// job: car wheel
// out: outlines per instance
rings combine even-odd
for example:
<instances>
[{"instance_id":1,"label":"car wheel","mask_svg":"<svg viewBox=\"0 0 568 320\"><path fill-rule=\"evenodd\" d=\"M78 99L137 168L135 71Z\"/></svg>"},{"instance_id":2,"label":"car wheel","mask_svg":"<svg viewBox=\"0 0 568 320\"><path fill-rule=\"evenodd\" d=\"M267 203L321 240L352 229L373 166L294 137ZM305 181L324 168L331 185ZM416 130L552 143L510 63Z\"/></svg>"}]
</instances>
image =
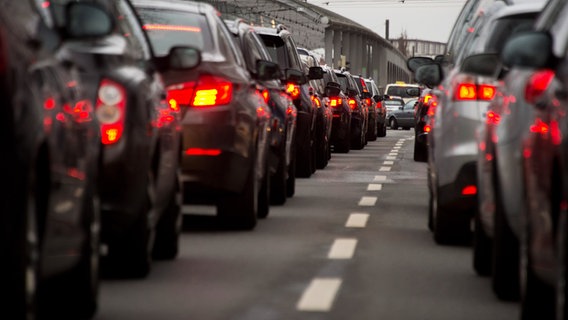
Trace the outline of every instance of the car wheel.
<instances>
[{"instance_id":1,"label":"car wheel","mask_svg":"<svg viewBox=\"0 0 568 320\"><path fill-rule=\"evenodd\" d=\"M377 131L378 133L378 137L385 137L386 135L386 125L384 123L380 124L379 122Z\"/></svg>"},{"instance_id":2,"label":"car wheel","mask_svg":"<svg viewBox=\"0 0 568 320\"><path fill-rule=\"evenodd\" d=\"M6 286L0 286L4 306L3 311L17 319L35 319L37 311L37 301L40 257L39 242L38 244L39 235L37 223L37 203L36 195L45 194L49 191L36 189L37 187L32 172L29 172L30 177L28 186L27 199L22 199L26 207L23 214L19 215L14 214L6 216L10 218L10 227L11 235L1 234L2 244L11 244L5 248L8 253L7 259L0 265L0 269L6 281Z\"/></svg>"},{"instance_id":3,"label":"car wheel","mask_svg":"<svg viewBox=\"0 0 568 320\"><path fill-rule=\"evenodd\" d=\"M265 218L269 215L270 207L270 188L269 190L270 182L270 175L267 164L265 164L265 168L258 195L258 207L257 212L259 218Z\"/></svg>"},{"instance_id":4,"label":"car wheel","mask_svg":"<svg viewBox=\"0 0 568 320\"><path fill-rule=\"evenodd\" d=\"M315 164L316 162L316 168L319 169L323 169L327 166L328 162L328 152L327 148L328 142L326 137L322 136L320 140L319 140L317 144L316 159Z\"/></svg>"},{"instance_id":5,"label":"car wheel","mask_svg":"<svg viewBox=\"0 0 568 320\"><path fill-rule=\"evenodd\" d=\"M179 250L179 239L181 234L182 222L183 217L181 213L182 199L181 188L176 174L176 186L169 199L168 204L156 226L156 237L154 243L152 254L153 258L159 260L171 260L177 257Z\"/></svg>"},{"instance_id":6,"label":"car wheel","mask_svg":"<svg viewBox=\"0 0 568 320\"><path fill-rule=\"evenodd\" d=\"M496 187L495 194L494 233L493 242L493 254L492 258L493 262L492 289L499 299L507 301L513 301L518 300L519 296L519 243L510 227L507 223L500 193Z\"/></svg>"},{"instance_id":7,"label":"car wheel","mask_svg":"<svg viewBox=\"0 0 568 320\"><path fill-rule=\"evenodd\" d=\"M258 186L255 171L256 169L254 163L249 170L249 173L242 192L239 194L230 195L220 200L217 206L218 215L224 227L229 229L250 230L254 229L257 223L258 211Z\"/></svg>"},{"instance_id":8,"label":"car wheel","mask_svg":"<svg viewBox=\"0 0 568 320\"><path fill-rule=\"evenodd\" d=\"M285 203L287 198L287 192L286 187L287 187L286 148L286 143L284 139L281 144L280 149L277 169L275 173L271 176L270 181L270 204L277 205L281 205Z\"/></svg>"},{"instance_id":9,"label":"car wheel","mask_svg":"<svg viewBox=\"0 0 568 320\"><path fill-rule=\"evenodd\" d=\"M559 217L559 229L558 234L559 242L559 246L557 251L559 256L557 260L558 279L556 287L556 319L563 320L568 319L568 306L565 299L568 297L568 286L566 282L567 281L568 269L568 219L566 215L568 214L564 208Z\"/></svg>"},{"instance_id":10,"label":"car wheel","mask_svg":"<svg viewBox=\"0 0 568 320\"><path fill-rule=\"evenodd\" d=\"M377 127L378 125L376 121L372 121L372 125L370 125L367 132L366 139L369 141L376 141L377 139Z\"/></svg>"},{"instance_id":11,"label":"car wheel","mask_svg":"<svg viewBox=\"0 0 568 320\"><path fill-rule=\"evenodd\" d=\"M434 195L432 215L433 216L434 238L435 242L439 244L462 244L467 243L470 239L470 229L469 220L457 215L460 213L450 208L439 206L439 199L440 189L436 187L437 189Z\"/></svg>"},{"instance_id":12,"label":"car wheel","mask_svg":"<svg viewBox=\"0 0 568 320\"><path fill-rule=\"evenodd\" d=\"M89 319L96 313L97 307L99 283L99 255L100 239L99 235L100 225L100 202L98 196L93 193L94 186L90 186L87 190L83 206L83 215L86 219L84 230L87 237L85 238L79 262L73 269L63 275L46 282L46 287L41 298L42 309L51 317L61 319Z\"/></svg>"},{"instance_id":13,"label":"car wheel","mask_svg":"<svg viewBox=\"0 0 568 320\"><path fill-rule=\"evenodd\" d=\"M290 163L288 167L288 177L286 181L286 196L289 197L293 197L295 193L295 188L296 166L296 155L295 157L296 151L295 145L296 144L292 143L292 149L290 155Z\"/></svg>"},{"instance_id":14,"label":"car wheel","mask_svg":"<svg viewBox=\"0 0 568 320\"><path fill-rule=\"evenodd\" d=\"M492 243L491 238L488 237L482 227L480 218L479 213L476 213L474 220L473 248L473 266L478 275L485 276L491 275L492 257Z\"/></svg>"},{"instance_id":15,"label":"car wheel","mask_svg":"<svg viewBox=\"0 0 568 320\"><path fill-rule=\"evenodd\" d=\"M389 121L391 129L396 130L398 129L398 125L396 120L393 116Z\"/></svg>"},{"instance_id":16,"label":"car wheel","mask_svg":"<svg viewBox=\"0 0 568 320\"><path fill-rule=\"evenodd\" d=\"M428 154L427 146L425 144L419 143L415 138L414 145L414 152L413 157L414 161L419 162L427 162L427 158Z\"/></svg>"},{"instance_id":17,"label":"car wheel","mask_svg":"<svg viewBox=\"0 0 568 320\"><path fill-rule=\"evenodd\" d=\"M302 142L302 149L297 150L296 157L296 176L303 178L309 178L312 173L313 159L313 155L311 142L308 138L308 140Z\"/></svg>"}]
</instances>

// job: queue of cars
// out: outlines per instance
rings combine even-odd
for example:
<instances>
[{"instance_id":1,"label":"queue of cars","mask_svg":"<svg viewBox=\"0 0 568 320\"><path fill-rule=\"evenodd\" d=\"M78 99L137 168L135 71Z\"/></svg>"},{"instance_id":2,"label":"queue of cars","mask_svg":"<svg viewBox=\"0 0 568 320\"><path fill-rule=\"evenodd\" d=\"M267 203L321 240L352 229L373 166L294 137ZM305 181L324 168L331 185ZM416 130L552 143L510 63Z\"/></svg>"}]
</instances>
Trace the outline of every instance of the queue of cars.
<instances>
[{"instance_id":1,"label":"queue of cars","mask_svg":"<svg viewBox=\"0 0 568 320\"><path fill-rule=\"evenodd\" d=\"M0 266L2 297L7 298L4 312L11 319L90 319L97 310L99 274L117 277L143 278L150 272L153 259L173 259L178 255L182 220L181 205L197 203L216 206L220 223L227 228L254 229L258 218L267 218L271 205L280 205L295 193L295 177L307 177L328 164L332 150L340 152L363 148L367 141L385 135L382 99L374 83L321 65L310 51L295 47L292 35L282 26L273 29L254 27L241 20L223 21L213 6L191 1L108 0L74 1L68 0L42 1L3 1L0 13L0 94L4 102L0 140L7 156L1 161L12 170L2 170L2 181L8 186L0 198L0 255L5 259Z\"/></svg>"},{"instance_id":2,"label":"queue of cars","mask_svg":"<svg viewBox=\"0 0 568 320\"><path fill-rule=\"evenodd\" d=\"M477 274L491 276L492 288L498 298L505 300L520 300L520 319L568 319L566 281L568 245L566 145L567 133L568 86L566 76L568 3L561 0L537 1L468 0L464 5L451 33L446 54L435 60L428 58L410 58L407 65L415 72L417 80L432 88L417 103L417 118L421 123L420 141L417 135L415 159L428 160L430 196L429 225L438 243L453 243L473 240L472 264ZM427 140L428 156L423 153L424 135Z\"/></svg>"}]
</instances>

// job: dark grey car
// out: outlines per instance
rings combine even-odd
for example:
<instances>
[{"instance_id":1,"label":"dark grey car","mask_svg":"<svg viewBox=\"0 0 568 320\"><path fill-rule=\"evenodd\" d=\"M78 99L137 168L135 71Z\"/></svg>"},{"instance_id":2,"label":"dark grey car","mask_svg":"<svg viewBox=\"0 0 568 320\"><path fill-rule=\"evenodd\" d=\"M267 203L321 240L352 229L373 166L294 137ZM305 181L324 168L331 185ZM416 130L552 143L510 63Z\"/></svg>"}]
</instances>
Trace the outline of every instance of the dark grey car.
<instances>
[{"instance_id":1,"label":"dark grey car","mask_svg":"<svg viewBox=\"0 0 568 320\"><path fill-rule=\"evenodd\" d=\"M408 130L415 125L414 116L414 108L417 101L416 98L408 101L405 105L391 111L388 116L388 122L391 128L395 130L400 127L404 129L404 130Z\"/></svg>"}]
</instances>

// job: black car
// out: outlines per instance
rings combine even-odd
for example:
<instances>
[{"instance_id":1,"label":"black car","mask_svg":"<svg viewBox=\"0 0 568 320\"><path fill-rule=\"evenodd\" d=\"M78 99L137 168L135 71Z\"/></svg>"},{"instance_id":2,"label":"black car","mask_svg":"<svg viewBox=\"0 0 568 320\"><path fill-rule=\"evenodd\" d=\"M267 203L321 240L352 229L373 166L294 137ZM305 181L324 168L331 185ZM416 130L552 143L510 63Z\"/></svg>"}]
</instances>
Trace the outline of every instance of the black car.
<instances>
[{"instance_id":1,"label":"black car","mask_svg":"<svg viewBox=\"0 0 568 320\"><path fill-rule=\"evenodd\" d=\"M329 95L330 101L330 106L332 110L332 128L330 140L334 152L347 153L351 150L351 127L353 110L349 107L349 98L341 89L340 81L333 69L325 67L324 70L324 79L327 84L327 87L332 87L336 88L333 93Z\"/></svg>"},{"instance_id":2,"label":"black car","mask_svg":"<svg viewBox=\"0 0 568 320\"><path fill-rule=\"evenodd\" d=\"M174 259L178 252L181 221L180 208L181 191L178 171L179 163L180 137L179 126L180 111L178 105L166 102L165 89L160 73L172 69L186 71L199 62L196 49L179 48L160 59L156 58L132 5L126 0L92 0L106 8L116 19L115 28L111 34L97 41L85 40L68 42L64 48L66 58L77 62L82 70L80 75L83 80L98 85L89 92L94 102L95 112L100 125L101 168L98 183L101 201L102 241L106 247L106 254L102 259L104 273L112 276L145 277L150 270L152 258ZM69 1L51 2L50 7L57 23L63 23L65 18L60 9Z\"/></svg>"},{"instance_id":3,"label":"black car","mask_svg":"<svg viewBox=\"0 0 568 320\"><path fill-rule=\"evenodd\" d=\"M62 9L69 21L61 30L54 24L49 11L37 1L20 1L3 1L0 13L0 96L2 103L0 110L0 144L2 148L0 179L3 185L0 195L0 236L2 316L8 319L33 319L40 316L48 318L90 318L97 310L99 241L99 198L96 186L99 163L99 136L93 104L88 94L90 87L80 79L77 64L62 57L60 49L66 40L88 39L95 40L111 33L113 22L111 16L100 7L82 3L74 3Z\"/></svg>"},{"instance_id":4,"label":"black car","mask_svg":"<svg viewBox=\"0 0 568 320\"><path fill-rule=\"evenodd\" d=\"M341 86L341 90L348 96L348 104L352 111L351 124L351 149L360 150L364 148L366 141L367 123L368 109L360 98L360 93L355 80L348 71L334 70Z\"/></svg>"},{"instance_id":5,"label":"black car","mask_svg":"<svg viewBox=\"0 0 568 320\"><path fill-rule=\"evenodd\" d=\"M386 109L381 102L384 100L384 95L381 93L373 79L369 78L370 79L364 79L371 94L371 102L374 106L376 112L377 124L377 137L385 137L387 130Z\"/></svg>"},{"instance_id":6,"label":"black car","mask_svg":"<svg viewBox=\"0 0 568 320\"><path fill-rule=\"evenodd\" d=\"M210 5L191 1L134 1L136 9L157 55L166 56L175 46L194 45L203 52L202 64L193 73L173 71L162 74L168 87L169 100L174 100L181 111L181 124L182 140L180 153L184 203L212 204L217 206L217 213L224 225L231 228L252 229L256 226L258 216L267 216L269 208L269 173L266 159L269 147L269 122L271 112L261 93L251 81L251 77L241 52L234 41L233 36L221 19L216 9ZM260 78L273 78L278 71L275 67L256 70Z\"/></svg>"},{"instance_id":7,"label":"black car","mask_svg":"<svg viewBox=\"0 0 568 320\"><path fill-rule=\"evenodd\" d=\"M272 113L272 118L270 122L270 150L269 154L270 180L270 192L271 204L284 204L288 194L293 195L295 188L295 158L293 146L296 127L297 110L291 98L285 91L285 81L281 80L282 74L274 73L274 78L262 78L258 69L275 68L280 68L271 58L258 34L245 22L241 19L225 21L227 25L236 38L237 43L242 51L248 70L252 77L257 83L258 88L261 92Z\"/></svg>"},{"instance_id":8,"label":"black car","mask_svg":"<svg viewBox=\"0 0 568 320\"><path fill-rule=\"evenodd\" d=\"M316 128L317 108L311 98L306 76L303 70L302 63L296 50L297 47L290 32L283 25L279 25L275 28L252 27L261 37L274 62L278 62L282 71L286 75L297 74L297 81L291 81L289 76L285 77L289 80L286 85L287 91L291 96L297 109L297 122L295 142L296 166L296 176L301 177L310 177L315 172L316 168L315 164L316 158Z\"/></svg>"},{"instance_id":9,"label":"black car","mask_svg":"<svg viewBox=\"0 0 568 320\"><path fill-rule=\"evenodd\" d=\"M414 161L421 162L427 162L428 156L428 149L427 147L428 135L432 128L429 123L429 119L434 113L435 104L436 104L434 97L431 93L431 89L424 89L416 103L414 110L414 120L415 136L413 156Z\"/></svg>"},{"instance_id":10,"label":"black car","mask_svg":"<svg viewBox=\"0 0 568 320\"><path fill-rule=\"evenodd\" d=\"M373 96L372 89L367 86L365 79L361 76L353 75L354 80L358 87L360 93L360 97L361 101L365 104L368 110L368 114L366 136L366 141L375 141L378 136L378 113L376 107L377 101L373 100Z\"/></svg>"}]
</instances>

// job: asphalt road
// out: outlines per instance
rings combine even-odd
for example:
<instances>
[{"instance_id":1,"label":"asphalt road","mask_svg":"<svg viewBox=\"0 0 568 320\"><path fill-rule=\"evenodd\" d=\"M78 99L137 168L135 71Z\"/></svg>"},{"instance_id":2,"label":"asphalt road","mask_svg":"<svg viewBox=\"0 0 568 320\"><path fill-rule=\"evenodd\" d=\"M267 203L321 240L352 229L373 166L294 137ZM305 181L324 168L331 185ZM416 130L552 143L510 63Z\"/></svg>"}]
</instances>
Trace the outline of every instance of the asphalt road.
<instances>
[{"instance_id":1,"label":"asphalt road","mask_svg":"<svg viewBox=\"0 0 568 320\"><path fill-rule=\"evenodd\" d=\"M272 208L268 218L259 222L257 228L251 232L217 230L211 207L184 207L184 230L180 255L176 261L154 263L152 272L146 280L104 280L101 286L100 306L96 320L128 319L201 320L225 319L248 320L333 319L418 319L423 320L518 319L518 304L500 302L492 295L489 278L478 277L471 268L471 247L436 246L426 225L428 193L426 183L426 165L412 161L413 131L388 130L387 137L369 143L364 150L341 154L333 154L329 166L307 179L297 179L296 195L283 206Z\"/></svg>"}]
</instances>

